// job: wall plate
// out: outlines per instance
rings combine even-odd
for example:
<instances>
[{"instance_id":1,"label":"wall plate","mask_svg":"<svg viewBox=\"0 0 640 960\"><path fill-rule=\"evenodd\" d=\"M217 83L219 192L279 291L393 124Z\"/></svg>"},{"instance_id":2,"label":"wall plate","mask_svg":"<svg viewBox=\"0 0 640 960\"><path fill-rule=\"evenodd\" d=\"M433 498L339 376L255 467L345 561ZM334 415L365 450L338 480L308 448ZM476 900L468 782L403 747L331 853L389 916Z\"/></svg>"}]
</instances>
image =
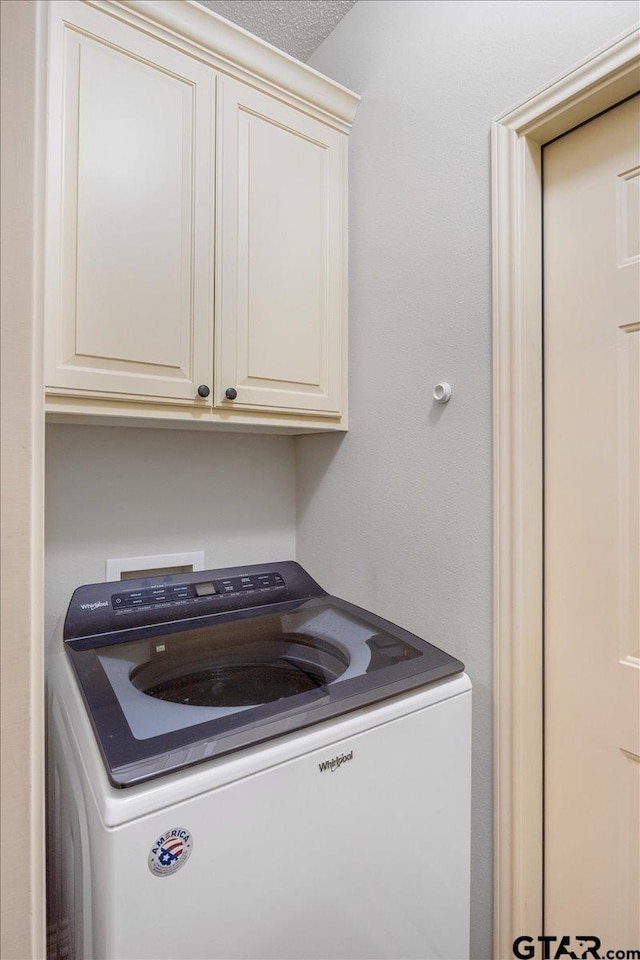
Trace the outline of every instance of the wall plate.
<instances>
[{"instance_id":1,"label":"wall plate","mask_svg":"<svg viewBox=\"0 0 640 960\"><path fill-rule=\"evenodd\" d=\"M106 582L139 577L154 577L152 576L196 571L204 569L204 551L195 551L182 553L113 559L106 559L105 564L105 578Z\"/></svg>"}]
</instances>

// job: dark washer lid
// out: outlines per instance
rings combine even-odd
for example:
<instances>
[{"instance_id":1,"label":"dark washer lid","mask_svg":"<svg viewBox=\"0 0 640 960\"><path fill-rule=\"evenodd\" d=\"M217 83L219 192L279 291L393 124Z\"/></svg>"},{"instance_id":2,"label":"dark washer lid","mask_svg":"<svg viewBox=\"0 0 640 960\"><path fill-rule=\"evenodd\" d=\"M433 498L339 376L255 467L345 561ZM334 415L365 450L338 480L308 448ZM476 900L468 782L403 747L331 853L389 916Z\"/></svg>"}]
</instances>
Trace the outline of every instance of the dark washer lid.
<instances>
[{"instance_id":1,"label":"dark washer lid","mask_svg":"<svg viewBox=\"0 0 640 960\"><path fill-rule=\"evenodd\" d=\"M143 611L133 614L138 625L121 631L70 639L64 644L78 678L111 781L115 786L126 786L302 728L462 671L464 665L439 649L379 617L316 589L319 595L283 600L281 592L273 592L274 601L207 616L142 626ZM237 602L246 602L244 591Z\"/></svg>"}]
</instances>

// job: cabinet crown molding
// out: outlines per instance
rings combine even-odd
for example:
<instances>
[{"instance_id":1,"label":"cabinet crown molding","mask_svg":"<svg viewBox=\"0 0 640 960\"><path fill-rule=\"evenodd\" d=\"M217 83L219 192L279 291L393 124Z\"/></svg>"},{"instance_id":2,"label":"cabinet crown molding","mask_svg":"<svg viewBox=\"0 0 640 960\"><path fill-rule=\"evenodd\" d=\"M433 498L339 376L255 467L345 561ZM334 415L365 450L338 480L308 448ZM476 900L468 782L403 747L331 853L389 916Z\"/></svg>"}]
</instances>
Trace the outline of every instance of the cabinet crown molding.
<instances>
[{"instance_id":1,"label":"cabinet crown molding","mask_svg":"<svg viewBox=\"0 0 640 960\"><path fill-rule=\"evenodd\" d=\"M353 122L360 98L357 94L210 10L194 0L84 0L91 5L139 26L145 21L157 28L162 28L188 44L193 55L197 55L196 47L203 54L214 58L217 69L231 68L233 74L247 82L262 81L293 97L301 103L307 103L336 121L344 129L348 130Z\"/></svg>"}]
</instances>

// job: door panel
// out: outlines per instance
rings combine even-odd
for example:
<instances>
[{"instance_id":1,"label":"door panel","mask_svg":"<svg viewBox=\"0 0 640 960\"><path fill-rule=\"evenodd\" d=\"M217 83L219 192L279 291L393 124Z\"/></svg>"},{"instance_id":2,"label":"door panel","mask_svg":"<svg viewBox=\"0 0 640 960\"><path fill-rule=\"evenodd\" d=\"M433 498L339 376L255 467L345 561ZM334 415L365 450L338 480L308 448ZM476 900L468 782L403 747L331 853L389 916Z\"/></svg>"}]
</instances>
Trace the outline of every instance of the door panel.
<instances>
[{"instance_id":1,"label":"door panel","mask_svg":"<svg viewBox=\"0 0 640 960\"><path fill-rule=\"evenodd\" d=\"M219 164L224 191L219 198L222 212L218 233L221 287L219 292L218 329L219 376L217 380L216 403L230 407L223 394L230 385L238 392L233 408L274 408L338 415L341 408L343 348L341 335L344 292L343 221L342 183L345 144L343 135L264 94L226 78L222 82L218 137L220 148Z\"/></svg>"},{"instance_id":2,"label":"door panel","mask_svg":"<svg viewBox=\"0 0 640 960\"><path fill-rule=\"evenodd\" d=\"M253 379L297 382L312 386L320 384L320 355L323 313L323 195L317 188L325 176L324 149L311 142L264 119L243 113L239 116L242 157L249 201L243 209L240 241L248 252L244 265L248 296L247 310L248 332L246 374ZM273 166L279 171L276 183L273 176Z\"/></svg>"},{"instance_id":3,"label":"door panel","mask_svg":"<svg viewBox=\"0 0 640 960\"><path fill-rule=\"evenodd\" d=\"M545 288L544 354L545 440L545 925L548 934L593 934L601 938L604 949L640 947L640 651L639 646L640 528L639 524L640 354L640 258L638 248L639 97L635 97L544 148L544 266Z\"/></svg>"},{"instance_id":4,"label":"door panel","mask_svg":"<svg viewBox=\"0 0 640 960\"><path fill-rule=\"evenodd\" d=\"M50 183L50 228L61 233L61 260L51 265L50 329L47 386L97 395L119 395L193 402L198 383L212 383L212 287L211 272L213 121L215 75L209 68L87 6L67 3L60 8L68 17L53 24L50 155L61 154L60 180Z\"/></svg>"}]
</instances>

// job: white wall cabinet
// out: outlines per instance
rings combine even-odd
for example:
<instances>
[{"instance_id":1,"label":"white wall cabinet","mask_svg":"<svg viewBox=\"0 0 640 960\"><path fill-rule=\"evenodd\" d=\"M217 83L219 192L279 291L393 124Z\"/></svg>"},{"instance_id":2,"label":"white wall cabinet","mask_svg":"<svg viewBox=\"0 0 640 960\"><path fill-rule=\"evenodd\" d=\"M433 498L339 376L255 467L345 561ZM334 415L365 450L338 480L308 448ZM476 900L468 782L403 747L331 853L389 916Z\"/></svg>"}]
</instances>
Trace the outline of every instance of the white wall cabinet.
<instances>
[{"instance_id":1,"label":"white wall cabinet","mask_svg":"<svg viewBox=\"0 0 640 960\"><path fill-rule=\"evenodd\" d=\"M52 273L47 305L46 386L90 397L138 399L193 404L198 385L211 380L211 352L213 217L211 179L214 151L215 73L201 63L83 3L61 3L52 22L49 166L51 206L48 253Z\"/></svg>"},{"instance_id":2,"label":"white wall cabinet","mask_svg":"<svg viewBox=\"0 0 640 960\"><path fill-rule=\"evenodd\" d=\"M223 399L226 385L238 391L234 406L257 410L272 409L340 416L342 400L343 304L343 207L345 136L324 124L241 83L225 78L220 83L218 122L220 184L218 233L220 274L216 353Z\"/></svg>"},{"instance_id":3,"label":"white wall cabinet","mask_svg":"<svg viewBox=\"0 0 640 960\"><path fill-rule=\"evenodd\" d=\"M110 418L119 421L220 425L246 429L320 430L346 428L346 245L347 135L359 98L199 6L175 1L118 3L56 0L49 4L49 45L45 283L47 411L55 418Z\"/></svg>"}]
</instances>

